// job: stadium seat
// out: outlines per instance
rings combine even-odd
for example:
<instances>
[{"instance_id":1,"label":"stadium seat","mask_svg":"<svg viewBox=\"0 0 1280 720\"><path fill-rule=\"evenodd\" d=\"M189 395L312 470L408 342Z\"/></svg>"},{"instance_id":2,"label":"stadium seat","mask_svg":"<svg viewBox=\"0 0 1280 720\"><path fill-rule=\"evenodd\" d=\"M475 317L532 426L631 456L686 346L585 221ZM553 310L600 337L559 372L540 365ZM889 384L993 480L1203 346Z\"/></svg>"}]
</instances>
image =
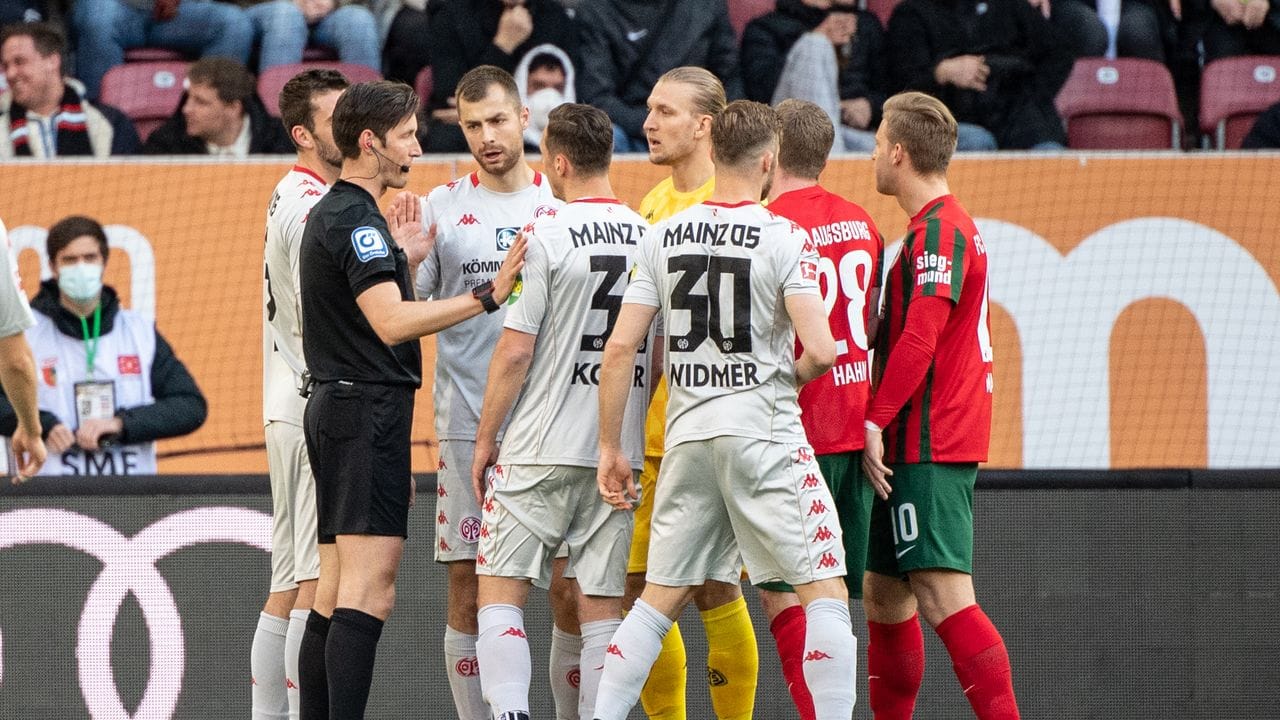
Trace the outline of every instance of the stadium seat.
<instances>
[{"instance_id":1,"label":"stadium seat","mask_svg":"<svg viewBox=\"0 0 1280 720\"><path fill-rule=\"evenodd\" d=\"M314 68L327 68L339 71L352 83L371 81L382 79L382 75L368 66L340 62L318 61L272 67L262 72L259 78L257 87L258 93L270 113L279 116L279 92L288 81L298 73Z\"/></svg>"},{"instance_id":2,"label":"stadium seat","mask_svg":"<svg viewBox=\"0 0 1280 720\"><path fill-rule=\"evenodd\" d=\"M114 106L126 114L133 122L140 138L145 141L152 132L175 112L183 94L188 65L185 61L152 61L148 62L131 62L113 67L104 75L101 85L100 98L103 103Z\"/></svg>"},{"instance_id":3,"label":"stadium seat","mask_svg":"<svg viewBox=\"0 0 1280 720\"><path fill-rule=\"evenodd\" d=\"M429 101L434 85L434 80L432 68L428 65L421 70L417 75L414 82L414 87L415 91L419 97L421 107L425 108Z\"/></svg>"},{"instance_id":4,"label":"stadium seat","mask_svg":"<svg viewBox=\"0 0 1280 720\"><path fill-rule=\"evenodd\" d=\"M746 26L754 19L773 11L776 6L776 0L728 0L728 10L730 22L735 32L738 42L740 43Z\"/></svg>"},{"instance_id":5,"label":"stadium seat","mask_svg":"<svg viewBox=\"0 0 1280 720\"><path fill-rule=\"evenodd\" d=\"M1218 60L1205 66L1202 77L1199 124L1201 131L1207 135L1214 135L1217 149L1238 149L1259 114L1273 104L1280 101L1280 56L1238 56Z\"/></svg>"},{"instance_id":6,"label":"stadium seat","mask_svg":"<svg viewBox=\"0 0 1280 720\"><path fill-rule=\"evenodd\" d=\"M871 12L876 15L882 24L887 27L891 14L901 0L862 0L863 9Z\"/></svg>"},{"instance_id":7,"label":"stadium seat","mask_svg":"<svg viewBox=\"0 0 1280 720\"><path fill-rule=\"evenodd\" d=\"M1057 97L1057 106L1066 126L1069 147L1073 149L1160 149L1179 148L1182 122L1171 74L1163 64L1149 60L1130 58L1107 60L1099 58L1084 58L1076 61L1072 72Z\"/></svg>"},{"instance_id":8,"label":"stadium seat","mask_svg":"<svg viewBox=\"0 0 1280 720\"><path fill-rule=\"evenodd\" d=\"M192 59L180 51L157 47L138 47L124 50L124 63L155 62L184 62Z\"/></svg>"}]
</instances>

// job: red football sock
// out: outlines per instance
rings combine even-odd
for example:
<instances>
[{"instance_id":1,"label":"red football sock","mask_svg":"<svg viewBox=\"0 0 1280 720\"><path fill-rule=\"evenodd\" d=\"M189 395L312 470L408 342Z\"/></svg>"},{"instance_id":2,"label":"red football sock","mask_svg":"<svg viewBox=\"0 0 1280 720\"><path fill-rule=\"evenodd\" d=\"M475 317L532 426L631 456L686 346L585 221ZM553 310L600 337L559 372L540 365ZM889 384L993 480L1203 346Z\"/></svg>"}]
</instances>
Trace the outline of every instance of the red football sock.
<instances>
[{"instance_id":1,"label":"red football sock","mask_svg":"<svg viewBox=\"0 0 1280 720\"><path fill-rule=\"evenodd\" d=\"M805 681L803 670L803 660L806 632L806 619L803 606L796 605L789 607L777 615L771 623L770 629L775 641L783 672L788 688L801 720L815 720L815 711L813 701Z\"/></svg>"},{"instance_id":2,"label":"red football sock","mask_svg":"<svg viewBox=\"0 0 1280 720\"><path fill-rule=\"evenodd\" d=\"M1019 720L1019 713L1012 685L1010 664L1006 648L998 631L978 605L974 604L947 617L936 629L951 657L954 670L978 720Z\"/></svg>"},{"instance_id":3,"label":"red football sock","mask_svg":"<svg viewBox=\"0 0 1280 720\"><path fill-rule=\"evenodd\" d=\"M875 720L911 720L923 676L925 659L924 638L917 613L907 620L893 625L869 622L868 648L869 702Z\"/></svg>"}]
</instances>

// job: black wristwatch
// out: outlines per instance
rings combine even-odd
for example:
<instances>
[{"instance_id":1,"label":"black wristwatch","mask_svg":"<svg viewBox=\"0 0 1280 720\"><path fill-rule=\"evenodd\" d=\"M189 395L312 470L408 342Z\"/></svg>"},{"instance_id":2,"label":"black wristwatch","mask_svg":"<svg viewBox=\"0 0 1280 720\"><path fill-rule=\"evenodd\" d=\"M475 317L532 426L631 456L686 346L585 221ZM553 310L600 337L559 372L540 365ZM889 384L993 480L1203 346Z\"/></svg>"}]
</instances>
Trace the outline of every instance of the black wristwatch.
<instances>
[{"instance_id":1,"label":"black wristwatch","mask_svg":"<svg viewBox=\"0 0 1280 720\"><path fill-rule=\"evenodd\" d=\"M493 313L500 309L501 305L493 298L494 284L491 280L472 288L472 295L480 301L486 313Z\"/></svg>"}]
</instances>

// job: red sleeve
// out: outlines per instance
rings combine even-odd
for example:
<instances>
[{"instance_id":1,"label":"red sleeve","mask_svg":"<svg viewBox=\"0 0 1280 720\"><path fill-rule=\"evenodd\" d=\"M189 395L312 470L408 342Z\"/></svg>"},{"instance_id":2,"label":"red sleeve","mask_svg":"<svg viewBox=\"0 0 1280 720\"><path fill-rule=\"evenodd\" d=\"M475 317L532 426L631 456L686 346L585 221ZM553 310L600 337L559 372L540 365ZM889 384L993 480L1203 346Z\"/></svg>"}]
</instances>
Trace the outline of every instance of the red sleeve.
<instances>
[{"instance_id":1,"label":"red sleeve","mask_svg":"<svg viewBox=\"0 0 1280 720\"><path fill-rule=\"evenodd\" d=\"M924 379L932 362L938 338L948 318L953 305L948 297L924 296L915 299L910 303L903 331L891 351L880 383L868 409L867 419L882 429L890 423Z\"/></svg>"}]
</instances>

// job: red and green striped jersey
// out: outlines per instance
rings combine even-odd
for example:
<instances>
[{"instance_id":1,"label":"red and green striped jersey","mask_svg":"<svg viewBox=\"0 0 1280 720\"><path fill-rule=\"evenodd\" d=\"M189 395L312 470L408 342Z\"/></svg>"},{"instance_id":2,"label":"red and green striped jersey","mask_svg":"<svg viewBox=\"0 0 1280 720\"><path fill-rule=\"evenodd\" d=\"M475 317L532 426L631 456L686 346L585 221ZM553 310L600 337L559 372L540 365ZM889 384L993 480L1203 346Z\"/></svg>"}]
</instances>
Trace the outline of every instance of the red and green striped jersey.
<instances>
[{"instance_id":1,"label":"red and green striped jersey","mask_svg":"<svg viewBox=\"0 0 1280 720\"><path fill-rule=\"evenodd\" d=\"M938 338L926 375L901 408L882 408L873 400L870 418L893 417L884 425L885 461L891 463L958 462L986 461L989 446L993 383L992 358L988 314L988 264L986 248L969 215L953 196L948 195L928 203L909 223L902 249L887 276L885 292L885 318L874 362L882 372L896 343L902 338L911 302L919 298L931 296L947 298L954 304ZM886 375L878 379L877 392L901 380Z\"/></svg>"},{"instance_id":2,"label":"red and green striped jersey","mask_svg":"<svg viewBox=\"0 0 1280 720\"><path fill-rule=\"evenodd\" d=\"M819 255L817 274L837 352L832 370L807 384L800 391L801 420L810 444L818 455L858 451L863 448L865 436L863 425L871 387L867 331L871 291L880 286L883 257L883 240L870 216L859 206L816 185L782 194L769 204L769 210L796 223L809 233Z\"/></svg>"}]
</instances>

